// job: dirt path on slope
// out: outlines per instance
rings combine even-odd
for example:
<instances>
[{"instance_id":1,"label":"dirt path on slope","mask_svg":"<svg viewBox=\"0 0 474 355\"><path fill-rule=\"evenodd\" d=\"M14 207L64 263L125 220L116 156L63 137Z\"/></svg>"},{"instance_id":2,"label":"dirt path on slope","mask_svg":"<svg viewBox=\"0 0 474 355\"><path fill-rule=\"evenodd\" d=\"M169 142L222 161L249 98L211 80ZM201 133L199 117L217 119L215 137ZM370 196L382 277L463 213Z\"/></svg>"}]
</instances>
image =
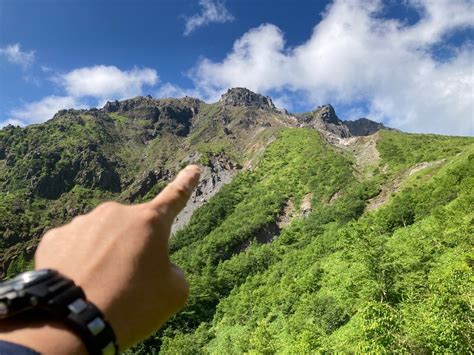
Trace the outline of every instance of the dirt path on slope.
<instances>
[{"instance_id":1,"label":"dirt path on slope","mask_svg":"<svg viewBox=\"0 0 474 355\"><path fill-rule=\"evenodd\" d=\"M379 138L379 133L377 132L368 136L361 136L346 138L340 138L333 136L324 138L331 144L352 154L355 162L354 167L355 174L361 179L371 178L374 174L374 171L378 166L383 174L387 168L387 166L380 167L380 154L377 148L377 142ZM401 189L410 176L422 170L445 163L445 159L435 161L419 163L399 173L389 182L381 187L380 193L376 196L368 201L368 205L366 207L366 211L372 211L377 209L386 203L393 194L401 190Z\"/></svg>"},{"instance_id":2,"label":"dirt path on slope","mask_svg":"<svg viewBox=\"0 0 474 355\"><path fill-rule=\"evenodd\" d=\"M404 171L396 175L393 180L389 183L381 187L381 192L376 196L368 201L365 211L371 211L375 210L379 208L386 203L393 194L401 190L402 187L409 177L418 172L425 169L435 166L439 165L445 162L445 159L435 161L419 163Z\"/></svg>"}]
</instances>

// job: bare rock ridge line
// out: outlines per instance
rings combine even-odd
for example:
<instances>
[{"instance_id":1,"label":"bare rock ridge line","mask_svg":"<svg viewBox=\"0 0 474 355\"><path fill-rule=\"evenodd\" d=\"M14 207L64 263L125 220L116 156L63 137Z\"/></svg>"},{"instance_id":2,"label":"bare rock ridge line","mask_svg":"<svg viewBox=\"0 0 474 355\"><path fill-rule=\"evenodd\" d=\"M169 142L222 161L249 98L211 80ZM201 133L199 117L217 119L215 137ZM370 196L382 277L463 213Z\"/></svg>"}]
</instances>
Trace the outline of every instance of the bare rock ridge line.
<instances>
[{"instance_id":1,"label":"bare rock ridge line","mask_svg":"<svg viewBox=\"0 0 474 355\"><path fill-rule=\"evenodd\" d=\"M219 101L222 105L238 106L251 107L255 107L265 109L276 110L276 108L269 96L264 96L253 92L245 88L232 88L234 89L229 89L226 93L222 95Z\"/></svg>"},{"instance_id":2,"label":"bare rock ridge line","mask_svg":"<svg viewBox=\"0 0 474 355\"><path fill-rule=\"evenodd\" d=\"M395 129L384 126L382 123L376 122L366 118L360 118L351 122L347 120L343 122L348 129L352 136L366 136L371 135L377 132L382 129L395 130Z\"/></svg>"},{"instance_id":3,"label":"bare rock ridge line","mask_svg":"<svg viewBox=\"0 0 474 355\"><path fill-rule=\"evenodd\" d=\"M235 108L245 108L250 110L241 121L256 119L255 110L264 111L272 115L274 121L278 121L288 127L304 127L313 128L335 136L339 138L347 138L355 136L367 136L375 133L381 129L390 129L382 124L365 118L361 118L355 121L343 121L337 115L331 104L316 107L313 111L299 114L292 114L283 109L278 109L269 96L264 96L253 92L245 88L232 88L222 95L220 100L216 104L222 109L220 113L222 117L215 117L221 119L225 125L230 124L229 119L226 115L227 110ZM76 113L89 114L99 119L107 120L107 114L114 114L122 116L134 121L146 121L147 135L144 140L154 139L160 131L167 130L179 136L187 136L199 119L199 113L201 106L206 103L199 99L186 96L182 98L167 98L155 99L149 95L144 97L136 97L120 101L107 102L102 109L74 110L76 109L61 110L54 116L53 120L67 115L72 116ZM260 122L265 126L272 125L268 122ZM232 132L227 128L228 134Z\"/></svg>"}]
</instances>

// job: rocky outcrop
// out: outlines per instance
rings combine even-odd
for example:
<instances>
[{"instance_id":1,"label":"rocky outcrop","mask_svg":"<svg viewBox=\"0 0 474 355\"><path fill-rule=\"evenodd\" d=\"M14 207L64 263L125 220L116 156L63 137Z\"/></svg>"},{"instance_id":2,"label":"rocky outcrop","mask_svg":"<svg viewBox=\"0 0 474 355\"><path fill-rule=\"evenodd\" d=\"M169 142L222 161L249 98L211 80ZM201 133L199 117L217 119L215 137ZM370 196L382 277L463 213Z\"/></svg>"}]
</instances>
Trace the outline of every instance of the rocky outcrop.
<instances>
[{"instance_id":1,"label":"rocky outcrop","mask_svg":"<svg viewBox=\"0 0 474 355\"><path fill-rule=\"evenodd\" d=\"M318 106L314 111L300 115L300 122L302 122L303 126L310 127L321 131L328 132L340 138L347 138L351 136L351 134L349 130L338 117L335 112L334 108L330 104L322 106Z\"/></svg>"},{"instance_id":2,"label":"rocky outcrop","mask_svg":"<svg viewBox=\"0 0 474 355\"><path fill-rule=\"evenodd\" d=\"M108 102L99 112L116 114L129 118L134 121L141 120L146 132L144 140L148 141L156 137L159 132L164 131L170 132L180 136L188 135L193 125L194 119L198 114L203 102L198 99L187 97L180 99L155 99L150 96L136 97L128 100ZM364 136L372 134L381 129L387 129L383 124L364 118L353 121L341 121L332 106L329 104L320 106L311 112L300 114L294 125L299 125L316 129L328 135L330 141L339 138L348 138L352 136ZM250 110L247 114L240 117L238 121L244 128L248 128L255 123L258 110L270 111L277 116L290 116L288 112L276 108L270 97L264 96L242 87L230 88L217 103L222 107L221 119L226 126L231 120L229 115L234 107L244 107L257 110ZM230 134L230 130L226 127L226 135Z\"/></svg>"},{"instance_id":3,"label":"rocky outcrop","mask_svg":"<svg viewBox=\"0 0 474 355\"><path fill-rule=\"evenodd\" d=\"M154 99L150 96L145 97L137 97L122 101L107 102L103 108L103 112L117 114L128 118L134 121L141 120L145 128L154 132L149 139L155 138L157 131L164 131L173 133L179 136L184 136L188 134L192 123L192 118L198 113L201 100L189 98L179 99Z\"/></svg>"},{"instance_id":4,"label":"rocky outcrop","mask_svg":"<svg viewBox=\"0 0 474 355\"><path fill-rule=\"evenodd\" d=\"M131 191L126 199L131 202L133 202L138 198L145 196L150 190L154 186L159 182L162 181L164 182L169 180L171 177L171 173L168 169L159 168L161 169L146 171L127 189Z\"/></svg>"},{"instance_id":5,"label":"rocky outcrop","mask_svg":"<svg viewBox=\"0 0 474 355\"><path fill-rule=\"evenodd\" d=\"M219 102L223 105L229 106L233 106L254 107L267 110L276 110L276 108L272 101L270 97L261 95L253 92L245 88L232 88L227 91L227 93L223 94Z\"/></svg>"},{"instance_id":6,"label":"rocky outcrop","mask_svg":"<svg viewBox=\"0 0 474 355\"><path fill-rule=\"evenodd\" d=\"M344 121L344 124L349 130L352 136L366 136L371 135L382 129L389 129L381 123L370 120L366 118L361 118L354 121Z\"/></svg>"},{"instance_id":7,"label":"rocky outcrop","mask_svg":"<svg viewBox=\"0 0 474 355\"><path fill-rule=\"evenodd\" d=\"M211 158L208 164L202 167L202 171L200 181L187 204L177 217L172 227L172 234L185 226L191 217L194 211L205 203L221 189L221 187L230 182L234 176L241 167L236 164L223 154L221 154ZM184 163L188 164L197 162L200 158L200 154L191 154Z\"/></svg>"}]
</instances>

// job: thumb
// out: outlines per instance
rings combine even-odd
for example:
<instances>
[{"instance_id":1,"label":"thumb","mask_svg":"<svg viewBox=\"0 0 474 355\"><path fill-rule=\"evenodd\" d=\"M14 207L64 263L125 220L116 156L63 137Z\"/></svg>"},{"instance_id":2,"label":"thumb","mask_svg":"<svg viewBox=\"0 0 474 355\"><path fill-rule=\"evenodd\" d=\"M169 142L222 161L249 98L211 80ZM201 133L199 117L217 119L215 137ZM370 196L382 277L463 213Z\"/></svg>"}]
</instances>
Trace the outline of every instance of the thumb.
<instances>
[{"instance_id":1,"label":"thumb","mask_svg":"<svg viewBox=\"0 0 474 355\"><path fill-rule=\"evenodd\" d=\"M197 165L189 165L181 171L174 180L163 189L159 195L149 202L150 205L161 213L172 222L177 215L185 206L188 200L198 183L201 170Z\"/></svg>"}]
</instances>

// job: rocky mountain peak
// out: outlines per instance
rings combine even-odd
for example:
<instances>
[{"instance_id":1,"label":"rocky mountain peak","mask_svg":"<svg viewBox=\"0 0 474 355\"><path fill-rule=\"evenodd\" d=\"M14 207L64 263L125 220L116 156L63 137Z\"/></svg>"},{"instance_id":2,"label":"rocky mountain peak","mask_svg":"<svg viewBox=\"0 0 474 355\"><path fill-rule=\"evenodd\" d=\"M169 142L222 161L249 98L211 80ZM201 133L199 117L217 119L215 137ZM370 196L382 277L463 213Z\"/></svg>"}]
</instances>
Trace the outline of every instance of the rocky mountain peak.
<instances>
[{"instance_id":1,"label":"rocky mountain peak","mask_svg":"<svg viewBox=\"0 0 474 355\"><path fill-rule=\"evenodd\" d=\"M155 138L158 131L166 131L174 133L181 136L189 134L192 118L198 113L201 100L186 97L181 99L168 98L160 99L155 99L149 95L144 97L141 96L121 101L107 102L102 109L103 113L114 114L126 117L133 121L142 120L148 122L143 126L150 131L149 138Z\"/></svg>"},{"instance_id":2,"label":"rocky mountain peak","mask_svg":"<svg viewBox=\"0 0 474 355\"><path fill-rule=\"evenodd\" d=\"M338 117L332 105L330 104L326 104L328 105L319 106L314 112L319 116L321 120L327 123L331 123L337 125L342 123L342 122Z\"/></svg>"},{"instance_id":3,"label":"rocky mountain peak","mask_svg":"<svg viewBox=\"0 0 474 355\"><path fill-rule=\"evenodd\" d=\"M344 121L345 126L347 126L350 132L354 136L365 136L370 135L382 129L394 130L391 128L387 128L384 124L377 122L371 120L366 118L360 118L353 121Z\"/></svg>"},{"instance_id":4,"label":"rocky mountain peak","mask_svg":"<svg viewBox=\"0 0 474 355\"><path fill-rule=\"evenodd\" d=\"M265 109L276 109L270 97L261 95L251 91L246 88L238 87L229 89L226 93L222 95L219 102L225 105L232 106L236 106L255 107Z\"/></svg>"},{"instance_id":5,"label":"rocky mountain peak","mask_svg":"<svg viewBox=\"0 0 474 355\"><path fill-rule=\"evenodd\" d=\"M116 100L112 102L108 101L103 108L104 111L108 113L117 112L124 112L132 110L138 107L152 107L156 105L156 100L149 95L144 97L140 96L125 100L120 101Z\"/></svg>"},{"instance_id":6,"label":"rocky mountain peak","mask_svg":"<svg viewBox=\"0 0 474 355\"><path fill-rule=\"evenodd\" d=\"M310 112L302 114L300 117L300 119L304 125L323 131L328 132L337 136L341 138L347 138L351 136L351 134L349 130L338 117L332 105L328 104L327 105L319 106L314 110Z\"/></svg>"}]
</instances>

